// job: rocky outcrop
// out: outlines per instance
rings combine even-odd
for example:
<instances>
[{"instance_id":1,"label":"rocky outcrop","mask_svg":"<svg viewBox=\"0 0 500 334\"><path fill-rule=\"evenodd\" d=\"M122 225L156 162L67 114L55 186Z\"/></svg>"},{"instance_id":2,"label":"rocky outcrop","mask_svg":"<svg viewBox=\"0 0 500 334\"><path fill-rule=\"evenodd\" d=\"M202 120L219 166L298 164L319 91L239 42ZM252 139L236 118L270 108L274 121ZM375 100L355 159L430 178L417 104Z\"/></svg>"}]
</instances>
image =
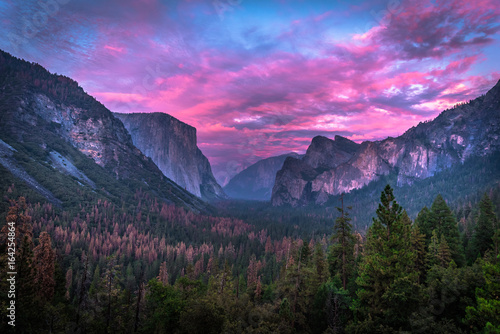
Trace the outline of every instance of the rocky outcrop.
<instances>
[{"instance_id":1,"label":"rocky outcrop","mask_svg":"<svg viewBox=\"0 0 500 334\"><path fill-rule=\"evenodd\" d=\"M33 112L53 128L59 134L79 150L95 161L98 165L112 169L115 174L120 177L129 177L126 160L130 154L139 159L141 165L147 163L140 151L135 148L128 133L120 122L114 118L111 112L104 108L99 112L90 117L86 108L82 108L70 103L61 103L44 94L37 93L26 95L20 102L19 111ZM39 126L40 121L32 118L30 122Z\"/></svg>"},{"instance_id":2,"label":"rocky outcrop","mask_svg":"<svg viewBox=\"0 0 500 334\"><path fill-rule=\"evenodd\" d=\"M255 200L265 200L267 201L271 199L272 190L275 180L277 171L281 169L286 158L288 157L301 158L302 156L296 153L290 153L282 155L263 159L248 167L233 177L223 189L229 197L240 199Z\"/></svg>"},{"instance_id":3,"label":"rocky outcrop","mask_svg":"<svg viewBox=\"0 0 500 334\"><path fill-rule=\"evenodd\" d=\"M400 136L379 141L358 144L337 135L334 140L323 137L314 137L303 159L288 158L281 169L277 174L271 197L272 204L276 206L287 204L294 206L306 205L310 203L322 204L327 201L329 196L339 194L363 187L373 180L377 180L381 175L396 174L398 185L410 184L417 180L426 178L474 156L483 156L500 150L500 81L487 94L469 102L444 111L433 121L422 123L410 129Z\"/></svg>"},{"instance_id":4,"label":"rocky outcrop","mask_svg":"<svg viewBox=\"0 0 500 334\"><path fill-rule=\"evenodd\" d=\"M225 198L224 192L213 176L210 163L197 146L196 129L167 114L161 113L144 113L122 114L113 114L120 120L131 135L133 143L137 147L159 167L163 174L196 196L206 199L216 199Z\"/></svg>"}]
</instances>

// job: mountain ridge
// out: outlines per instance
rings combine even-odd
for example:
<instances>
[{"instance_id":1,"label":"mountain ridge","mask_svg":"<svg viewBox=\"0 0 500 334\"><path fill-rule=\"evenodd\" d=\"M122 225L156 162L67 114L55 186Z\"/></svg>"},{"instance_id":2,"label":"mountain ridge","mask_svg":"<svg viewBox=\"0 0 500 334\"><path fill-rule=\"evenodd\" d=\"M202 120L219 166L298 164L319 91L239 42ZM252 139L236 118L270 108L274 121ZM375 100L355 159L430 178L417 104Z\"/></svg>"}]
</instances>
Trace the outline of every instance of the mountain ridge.
<instances>
[{"instance_id":1,"label":"mountain ridge","mask_svg":"<svg viewBox=\"0 0 500 334\"><path fill-rule=\"evenodd\" d=\"M271 201L274 206L289 204L293 206L307 205L311 203L324 204L330 196L360 188L383 175L397 174L397 185L410 184L416 180L426 178L474 156L481 156L500 150L499 138L500 132L500 80L485 95L443 111L434 120L422 123L405 131L401 136L388 138L377 141L364 141L348 154L339 149L342 145L336 141L343 137L338 136L333 140L326 138L319 140L313 140L301 162L288 161L277 174Z\"/></svg>"}]
</instances>

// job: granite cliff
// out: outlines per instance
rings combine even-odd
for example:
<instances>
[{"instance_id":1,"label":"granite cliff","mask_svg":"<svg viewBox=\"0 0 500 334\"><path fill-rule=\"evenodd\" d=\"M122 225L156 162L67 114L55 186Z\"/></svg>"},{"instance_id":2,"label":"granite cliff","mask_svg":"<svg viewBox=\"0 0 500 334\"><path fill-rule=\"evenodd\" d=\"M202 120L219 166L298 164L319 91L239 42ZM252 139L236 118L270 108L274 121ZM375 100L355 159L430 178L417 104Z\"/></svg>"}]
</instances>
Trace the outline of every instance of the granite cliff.
<instances>
[{"instance_id":1,"label":"granite cliff","mask_svg":"<svg viewBox=\"0 0 500 334\"><path fill-rule=\"evenodd\" d=\"M210 164L208 160L197 146L196 129L167 114L161 113L141 113L123 114L115 113L114 116L121 120L131 136L133 143L137 147L156 164L163 174L194 195L208 200L226 198L224 192L213 176Z\"/></svg>"}]
</instances>

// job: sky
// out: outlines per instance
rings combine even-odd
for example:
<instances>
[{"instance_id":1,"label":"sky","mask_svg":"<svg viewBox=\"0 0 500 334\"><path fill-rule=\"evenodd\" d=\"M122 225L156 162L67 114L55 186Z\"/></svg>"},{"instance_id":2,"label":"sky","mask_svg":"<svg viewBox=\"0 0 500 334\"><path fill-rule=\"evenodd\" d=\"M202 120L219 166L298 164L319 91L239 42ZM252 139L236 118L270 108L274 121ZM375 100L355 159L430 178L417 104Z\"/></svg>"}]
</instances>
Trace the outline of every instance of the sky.
<instances>
[{"instance_id":1,"label":"sky","mask_svg":"<svg viewBox=\"0 0 500 334\"><path fill-rule=\"evenodd\" d=\"M50 71L71 77L113 112L165 112L197 128L198 145L210 161L217 180L223 185L237 172L260 159L291 152L304 153L314 136L321 135L331 138L338 134L359 142L401 135L409 128L437 116L442 110L485 93L500 79L500 9L497 0L379 0L369 1L349 0L297 1L275 0L194 0L172 1L150 0L0 0L0 49L26 60L39 63Z\"/></svg>"}]
</instances>

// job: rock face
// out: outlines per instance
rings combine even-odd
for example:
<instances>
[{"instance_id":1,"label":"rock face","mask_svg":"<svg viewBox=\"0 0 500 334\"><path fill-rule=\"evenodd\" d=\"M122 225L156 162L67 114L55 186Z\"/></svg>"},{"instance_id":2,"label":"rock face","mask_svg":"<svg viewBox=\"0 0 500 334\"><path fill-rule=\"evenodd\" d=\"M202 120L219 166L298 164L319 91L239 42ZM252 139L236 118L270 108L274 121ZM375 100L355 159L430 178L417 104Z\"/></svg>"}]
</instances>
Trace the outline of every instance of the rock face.
<instances>
[{"instance_id":1,"label":"rock face","mask_svg":"<svg viewBox=\"0 0 500 334\"><path fill-rule=\"evenodd\" d=\"M159 167L163 174L196 196L206 199L218 199L226 197L222 189L213 176L210 163L197 146L196 129L167 114L161 113L144 113L122 114L114 113L115 117L121 120L131 136L133 143L137 147Z\"/></svg>"},{"instance_id":2,"label":"rock face","mask_svg":"<svg viewBox=\"0 0 500 334\"><path fill-rule=\"evenodd\" d=\"M261 160L245 169L233 177L224 188L225 193L230 197L239 199L258 200L265 200L267 201L271 199L272 190L275 180L277 171L281 169L286 158L291 157L298 159L302 157L302 156L296 153L290 153Z\"/></svg>"},{"instance_id":3,"label":"rock face","mask_svg":"<svg viewBox=\"0 0 500 334\"><path fill-rule=\"evenodd\" d=\"M321 204L327 201L329 195L334 195L360 188L383 175L396 173L399 186L432 176L436 173L475 156L484 156L500 150L500 80L488 93L468 103L443 111L435 120L413 127L397 138L388 138L381 141L356 143L337 135L334 140L323 137L314 137L303 159L290 157L286 159L282 169L277 173L271 200L274 206L285 205L299 206L311 203Z\"/></svg>"},{"instance_id":4,"label":"rock face","mask_svg":"<svg viewBox=\"0 0 500 334\"><path fill-rule=\"evenodd\" d=\"M96 109L94 114L90 116L87 109L79 107L71 103L61 103L43 93L26 94L21 101L18 111L26 117L33 126L39 126L43 123L49 124L56 129L59 134L80 151L90 157L99 165L113 170L116 175L122 177L128 177L130 172L126 167L125 161L131 155L140 160L139 164L145 167L148 162L137 148L133 144L129 135L124 127L106 108L96 101ZM30 117L36 114L40 119ZM30 112L35 112L30 116Z\"/></svg>"}]
</instances>

